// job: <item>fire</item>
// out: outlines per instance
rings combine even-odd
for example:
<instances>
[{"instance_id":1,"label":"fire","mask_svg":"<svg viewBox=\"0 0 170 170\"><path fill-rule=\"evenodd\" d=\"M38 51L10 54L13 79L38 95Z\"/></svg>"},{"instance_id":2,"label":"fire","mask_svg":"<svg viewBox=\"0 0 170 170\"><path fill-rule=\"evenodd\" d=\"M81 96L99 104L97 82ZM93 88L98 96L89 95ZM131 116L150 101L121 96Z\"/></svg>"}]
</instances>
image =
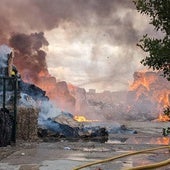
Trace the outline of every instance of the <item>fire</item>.
<instances>
[{"instance_id":1,"label":"fire","mask_svg":"<svg viewBox=\"0 0 170 170\"><path fill-rule=\"evenodd\" d=\"M159 138L161 139L157 140L157 144L162 144L166 145L170 144L170 138L168 137L162 137L164 138Z\"/></svg>"},{"instance_id":2,"label":"fire","mask_svg":"<svg viewBox=\"0 0 170 170\"><path fill-rule=\"evenodd\" d=\"M136 72L135 75L138 79L138 81L135 80L133 84L131 85L130 86L130 90L134 90L138 88L142 85L143 86L149 91L150 90L150 86L154 81L155 83L156 77L157 76L152 75L146 76L145 72Z\"/></svg>"},{"instance_id":3,"label":"fire","mask_svg":"<svg viewBox=\"0 0 170 170\"><path fill-rule=\"evenodd\" d=\"M157 120L161 122L165 122L170 121L170 117L166 115L164 115L160 113L158 119Z\"/></svg>"},{"instance_id":4,"label":"fire","mask_svg":"<svg viewBox=\"0 0 170 170\"><path fill-rule=\"evenodd\" d=\"M38 77L50 77L50 74L46 71L41 71L38 73Z\"/></svg>"},{"instance_id":5,"label":"fire","mask_svg":"<svg viewBox=\"0 0 170 170\"><path fill-rule=\"evenodd\" d=\"M88 122L90 121L85 118L87 117L82 116L74 116L74 119L79 122Z\"/></svg>"},{"instance_id":6,"label":"fire","mask_svg":"<svg viewBox=\"0 0 170 170\"><path fill-rule=\"evenodd\" d=\"M79 116L78 115L74 116L74 119L79 122L95 122L100 120L90 120L85 118L87 117L83 116Z\"/></svg>"},{"instance_id":7,"label":"fire","mask_svg":"<svg viewBox=\"0 0 170 170\"><path fill-rule=\"evenodd\" d=\"M130 86L129 91L134 93L131 94L135 94L134 97L134 102L139 104L143 102L146 106L149 101L151 105L149 106L153 105L154 106L150 108L152 109L151 111L155 112L155 110L157 115L158 115L158 121L170 121L170 118L167 116L163 114L158 114L161 113L162 111L162 109L170 105L170 83L164 78L163 78L159 72L147 72L145 71L141 72L135 72L134 75L134 82Z\"/></svg>"},{"instance_id":8,"label":"fire","mask_svg":"<svg viewBox=\"0 0 170 170\"><path fill-rule=\"evenodd\" d=\"M159 95L159 100L158 98L159 102L160 103L164 106L162 107L167 107L169 104L169 94L165 92Z\"/></svg>"},{"instance_id":9,"label":"fire","mask_svg":"<svg viewBox=\"0 0 170 170\"><path fill-rule=\"evenodd\" d=\"M170 138L168 137L148 137L140 138L132 137L128 139L127 143L139 144L144 143L150 144L163 145L169 145L170 143Z\"/></svg>"}]
</instances>

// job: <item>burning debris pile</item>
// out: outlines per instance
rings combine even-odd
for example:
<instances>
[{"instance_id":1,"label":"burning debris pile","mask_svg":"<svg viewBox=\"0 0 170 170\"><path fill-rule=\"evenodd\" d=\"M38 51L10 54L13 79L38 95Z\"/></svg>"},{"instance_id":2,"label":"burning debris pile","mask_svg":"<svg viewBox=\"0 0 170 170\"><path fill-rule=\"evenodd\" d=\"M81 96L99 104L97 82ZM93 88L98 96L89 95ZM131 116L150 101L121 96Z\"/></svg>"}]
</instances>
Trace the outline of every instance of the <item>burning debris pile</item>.
<instances>
[{"instance_id":1,"label":"burning debris pile","mask_svg":"<svg viewBox=\"0 0 170 170\"><path fill-rule=\"evenodd\" d=\"M104 120L118 120L123 118L125 120L154 120L159 118L159 121L164 120L160 117L165 118L163 115L163 111L170 103L170 83L166 79L161 76L161 73L157 72L148 72L134 72L134 81L131 85L128 91L122 91L112 92L106 91L102 93L96 93L93 89L86 94L86 98L88 102L87 108L87 112L91 113L96 113L96 117L100 117Z\"/></svg>"},{"instance_id":2,"label":"burning debris pile","mask_svg":"<svg viewBox=\"0 0 170 170\"><path fill-rule=\"evenodd\" d=\"M107 140L108 136L108 132L107 132L106 128L98 126L96 127L87 128L83 126L83 124L75 120L73 115L71 113L65 112L55 106L55 104L51 102L44 91L32 84L25 83L25 82L21 80L20 84L21 96L19 100L19 115L20 119L17 121L21 122L19 127L22 129L19 134L23 137L21 138L28 139L27 135L28 136L30 137L29 133L31 133L33 137L32 139L35 138L36 140L35 134L37 131L39 137L44 139L45 140L49 139L57 140L64 137L65 138L78 138L76 139L83 138L92 138L96 137L101 138ZM27 115L28 119L20 121L22 119L23 115ZM25 125L29 124L29 130L26 130L26 129ZM38 127L35 127L36 123L38 123Z\"/></svg>"},{"instance_id":3,"label":"burning debris pile","mask_svg":"<svg viewBox=\"0 0 170 170\"><path fill-rule=\"evenodd\" d=\"M168 106L170 105L170 82L165 79L165 78L161 76L161 73L157 72L135 72L134 75L134 81L132 85L130 86L130 90L128 91L127 100L129 106L129 112L134 113L139 113L138 115L147 119L155 119L159 117L159 115L163 115L163 109Z\"/></svg>"},{"instance_id":4,"label":"burning debris pile","mask_svg":"<svg viewBox=\"0 0 170 170\"><path fill-rule=\"evenodd\" d=\"M39 128L39 133L38 131L39 137L40 137L47 141L48 140L57 140L61 138L72 139L87 139L92 140L97 139L101 141L107 141L108 139L108 133L106 129L106 128L98 126L88 128L83 126L83 124L78 122L75 120L74 119L72 114L63 112L63 113L54 118L48 118L48 119L43 121L41 126Z\"/></svg>"},{"instance_id":5,"label":"burning debris pile","mask_svg":"<svg viewBox=\"0 0 170 170\"><path fill-rule=\"evenodd\" d=\"M17 136L20 139L28 140L32 140L36 139L37 133L42 137L44 137L44 131L47 131L45 137L49 136L48 135L47 130L50 134L55 132L55 137L75 138L86 137L98 137L107 138L108 134L106 129L100 127L89 130L85 129L81 124L76 121L71 113L67 113L62 111L52 104L52 103L46 95L46 92L41 89L33 84L27 83L20 78L18 84L18 108L17 121L18 125ZM6 62L0 67L8 70L4 73L2 73L2 77L9 76L13 70L9 71L9 67L12 63L9 65L8 58L7 59L8 54L6 55L1 55L1 61L6 57ZM9 101L14 97L9 95L9 99L5 99L5 103L9 103L6 107L12 111L11 106ZM60 90L62 94L62 88L67 89L66 83L60 83L59 88L59 92ZM6 46L2 46L2 51L4 48L11 49ZM16 73L18 73L17 69L15 67ZM12 75L17 77L17 74ZM64 92L65 95L65 89ZM38 131L39 128L39 133Z\"/></svg>"}]
</instances>

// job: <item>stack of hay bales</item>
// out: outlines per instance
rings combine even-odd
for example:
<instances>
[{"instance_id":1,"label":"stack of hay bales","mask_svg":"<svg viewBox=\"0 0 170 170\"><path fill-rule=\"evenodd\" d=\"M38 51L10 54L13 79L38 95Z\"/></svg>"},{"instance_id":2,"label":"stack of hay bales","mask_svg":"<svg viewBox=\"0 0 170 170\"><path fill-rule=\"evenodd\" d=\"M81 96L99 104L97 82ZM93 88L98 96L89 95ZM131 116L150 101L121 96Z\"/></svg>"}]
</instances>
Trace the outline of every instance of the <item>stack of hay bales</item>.
<instances>
[{"instance_id":1,"label":"stack of hay bales","mask_svg":"<svg viewBox=\"0 0 170 170\"><path fill-rule=\"evenodd\" d=\"M37 135L38 129L38 117L39 109L34 107L27 107L19 106L17 110L17 139L19 139L29 141L34 141L38 139Z\"/></svg>"}]
</instances>

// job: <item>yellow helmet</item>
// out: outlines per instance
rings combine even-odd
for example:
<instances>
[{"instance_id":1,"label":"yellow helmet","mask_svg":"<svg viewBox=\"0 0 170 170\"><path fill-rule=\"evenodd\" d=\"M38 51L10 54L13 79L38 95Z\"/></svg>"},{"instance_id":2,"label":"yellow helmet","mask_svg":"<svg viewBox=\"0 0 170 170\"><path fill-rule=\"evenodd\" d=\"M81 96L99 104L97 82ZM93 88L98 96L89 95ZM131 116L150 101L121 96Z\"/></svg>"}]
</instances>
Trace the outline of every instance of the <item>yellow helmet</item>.
<instances>
[{"instance_id":1,"label":"yellow helmet","mask_svg":"<svg viewBox=\"0 0 170 170\"><path fill-rule=\"evenodd\" d=\"M15 76L15 71L12 70L11 72L11 76Z\"/></svg>"}]
</instances>

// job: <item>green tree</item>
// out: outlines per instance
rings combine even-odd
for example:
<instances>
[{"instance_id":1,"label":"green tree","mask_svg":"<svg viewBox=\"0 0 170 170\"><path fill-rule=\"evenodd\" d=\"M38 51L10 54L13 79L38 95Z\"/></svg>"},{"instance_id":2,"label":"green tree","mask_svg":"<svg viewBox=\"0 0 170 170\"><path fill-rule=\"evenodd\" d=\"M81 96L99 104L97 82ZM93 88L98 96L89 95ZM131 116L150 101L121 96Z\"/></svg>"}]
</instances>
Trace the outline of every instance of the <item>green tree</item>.
<instances>
[{"instance_id":1,"label":"green tree","mask_svg":"<svg viewBox=\"0 0 170 170\"><path fill-rule=\"evenodd\" d=\"M162 38L157 38L149 37L146 33L143 37L139 42L137 45L141 47L143 51L147 52L146 56L141 62L143 65L153 69L154 70L158 70L163 72L163 76L169 81L170 81L170 0L133 0L137 10L142 14L147 14L150 18L150 24L152 24L157 32L159 31L162 32Z\"/></svg>"}]
</instances>

